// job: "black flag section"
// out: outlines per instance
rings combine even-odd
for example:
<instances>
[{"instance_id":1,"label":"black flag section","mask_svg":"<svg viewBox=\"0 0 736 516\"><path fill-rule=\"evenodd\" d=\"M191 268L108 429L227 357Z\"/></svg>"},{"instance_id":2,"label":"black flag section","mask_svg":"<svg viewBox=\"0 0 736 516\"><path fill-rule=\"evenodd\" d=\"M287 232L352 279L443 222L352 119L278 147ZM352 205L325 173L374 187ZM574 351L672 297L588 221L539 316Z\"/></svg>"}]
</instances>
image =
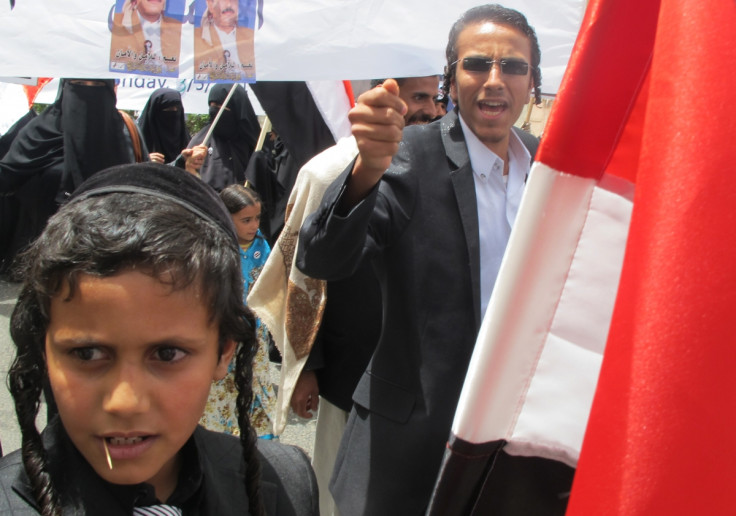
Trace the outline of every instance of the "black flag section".
<instances>
[{"instance_id":1,"label":"black flag section","mask_svg":"<svg viewBox=\"0 0 736 516\"><path fill-rule=\"evenodd\" d=\"M305 82L290 82L268 81L250 85L264 111L270 120L275 131L283 140L287 148L293 157L298 169L314 156L336 143L334 137L317 106L310 91Z\"/></svg>"},{"instance_id":2,"label":"black flag section","mask_svg":"<svg viewBox=\"0 0 736 516\"><path fill-rule=\"evenodd\" d=\"M445 451L442 465L427 513L430 516L478 516L483 515L516 516L523 515L546 516L564 516L575 470L564 463L539 457L512 456L503 451L506 442L502 440L477 444L470 443L452 435Z\"/></svg>"}]
</instances>

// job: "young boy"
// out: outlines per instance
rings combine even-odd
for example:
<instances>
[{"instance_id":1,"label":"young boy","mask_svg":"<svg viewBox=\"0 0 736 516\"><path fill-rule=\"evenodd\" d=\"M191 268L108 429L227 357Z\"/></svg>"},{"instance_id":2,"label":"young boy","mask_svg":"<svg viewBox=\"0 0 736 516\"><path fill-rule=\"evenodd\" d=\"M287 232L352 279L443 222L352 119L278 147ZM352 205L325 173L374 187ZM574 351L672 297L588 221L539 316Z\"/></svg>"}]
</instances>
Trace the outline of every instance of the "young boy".
<instances>
[{"instance_id":1,"label":"young boy","mask_svg":"<svg viewBox=\"0 0 736 516\"><path fill-rule=\"evenodd\" d=\"M256 440L247 418L251 399L251 362L255 349L254 318L244 305L237 239L230 216L213 190L182 170L161 165L143 164L114 167L93 175L71 197L24 256L25 282L11 320L11 333L18 351L8 376L22 434L23 449L0 459L0 514L153 514L216 515L240 514L317 515L316 485L307 457L297 448ZM241 439L208 431L198 426L212 381L223 377L234 354ZM46 386L59 412L40 436L34 424L40 396Z\"/></svg>"}]
</instances>

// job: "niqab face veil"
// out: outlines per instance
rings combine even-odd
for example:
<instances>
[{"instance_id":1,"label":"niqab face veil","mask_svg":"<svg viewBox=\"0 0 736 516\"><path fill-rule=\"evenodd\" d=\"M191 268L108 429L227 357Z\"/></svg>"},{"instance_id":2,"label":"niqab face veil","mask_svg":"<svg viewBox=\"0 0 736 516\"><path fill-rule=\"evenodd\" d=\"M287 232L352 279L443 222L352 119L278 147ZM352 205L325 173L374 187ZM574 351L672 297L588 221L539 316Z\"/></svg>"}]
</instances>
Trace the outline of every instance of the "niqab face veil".
<instances>
[{"instance_id":1,"label":"niqab face veil","mask_svg":"<svg viewBox=\"0 0 736 516\"><path fill-rule=\"evenodd\" d=\"M219 133L223 139L236 140L243 145L254 148L260 132L260 126L246 91L242 86L237 85L227 107L231 113L229 122L231 131L226 132L218 129L221 119L215 129L215 133ZM211 106L213 102L220 105L224 102L232 86L228 84L216 84L211 88L208 98L210 106L210 121L213 121L219 109ZM229 111L225 110L223 118Z\"/></svg>"},{"instance_id":2,"label":"niqab face veil","mask_svg":"<svg viewBox=\"0 0 736 516\"><path fill-rule=\"evenodd\" d=\"M60 99L61 113L61 124L64 140L64 156L65 178L61 189L69 193L91 175L105 168L128 161L128 145L123 130L123 121L116 108L116 99L113 80L100 81L105 85L90 86L76 83L72 80L65 80L63 84L62 94Z\"/></svg>"},{"instance_id":3,"label":"niqab face veil","mask_svg":"<svg viewBox=\"0 0 736 516\"><path fill-rule=\"evenodd\" d=\"M189 136L186 127L186 120L180 93L170 88L160 88L153 92L142 111L138 121L143 137L149 152L157 152L163 154L165 163L173 161L188 144Z\"/></svg>"},{"instance_id":4,"label":"niqab face veil","mask_svg":"<svg viewBox=\"0 0 736 516\"><path fill-rule=\"evenodd\" d=\"M134 156L124 132L122 119L116 108L116 100L113 80L94 80L98 85L81 84L74 79L62 79L56 101L25 126L13 141L0 166L8 184L8 189L18 201L18 217L11 241L7 243L8 256L12 257L40 234L48 219L72 191L87 177L109 166L133 162Z\"/></svg>"},{"instance_id":5,"label":"niqab face veil","mask_svg":"<svg viewBox=\"0 0 736 516\"><path fill-rule=\"evenodd\" d=\"M251 155L255 148L260 131L260 125L246 92L242 86L237 85L233 94L214 129L209 145L213 150L200 171L202 179L219 191L227 185L235 183L243 183L245 179L245 170ZM208 102L220 105L224 102L232 86L228 84L217 84L209 91ZM220 108L210 105L209 111L211 124Z\"/></svg>"}]
</instances>

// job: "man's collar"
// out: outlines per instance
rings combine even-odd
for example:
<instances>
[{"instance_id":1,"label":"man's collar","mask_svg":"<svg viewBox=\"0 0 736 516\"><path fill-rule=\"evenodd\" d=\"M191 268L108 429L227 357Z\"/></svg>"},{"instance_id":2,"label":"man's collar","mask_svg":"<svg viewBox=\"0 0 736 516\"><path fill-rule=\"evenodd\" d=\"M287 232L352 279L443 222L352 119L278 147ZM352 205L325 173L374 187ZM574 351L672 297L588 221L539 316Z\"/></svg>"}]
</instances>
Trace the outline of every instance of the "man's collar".
<instances>
[{"instance_id":1,"label":"man's collar","mask_svg":"<svg viewBox=\"0 0 736 516\"><path fill-rule=\"evenodd\" d=\"M458 119L464 135L470 159L474 172L479 173L489 170L495 161L498 160L503 164L503 158L499 156L488 148L475 134L465 122L461 114L458 113ZM509 160L517 160L521 163L530 163L531 157L528 151L514 131L510 129L509 134L508 156Z\"/></svg>"}]
</instances>

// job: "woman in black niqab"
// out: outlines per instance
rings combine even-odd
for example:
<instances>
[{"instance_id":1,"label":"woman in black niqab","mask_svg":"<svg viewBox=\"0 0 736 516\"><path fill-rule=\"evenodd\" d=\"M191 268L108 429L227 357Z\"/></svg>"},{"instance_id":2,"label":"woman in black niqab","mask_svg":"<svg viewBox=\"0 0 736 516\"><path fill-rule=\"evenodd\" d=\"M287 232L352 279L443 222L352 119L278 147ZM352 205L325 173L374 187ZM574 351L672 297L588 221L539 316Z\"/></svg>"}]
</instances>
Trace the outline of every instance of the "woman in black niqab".
<instances>
[{"instance_id":1,"label":"woman in black niqab","mask_svg":"<svg viewBox=\"0 0 736 516\"><path fill-rule=\"evenodd\" d=\"M249 159L255 148L260 131L260 125L246 92L242 86L237 85L231 98L216 125L208 145L208 155L199 171L201 179L218 191L231 184L237 183L243 184L245 180L245 172ZM190 148L202 143L222 104L225 100L232 86L228 84L217 84L211 88L208 99L210 122L195 135L189 144Z\"/></svg>"},{"instance_id":2,"label":"woman in black niqab","mask_svg":"<svg viewBox=\"0 0 736 516\"><path fill-rule=\"evenodd\" d=\"M186 148L189 141L189 135L187 131L185 115L180 93L174 89L166 88L159 88L151 94L138 119L138 124L152 160L164 163L169 163L175 160L181 151Z\"/></svg>"},{"instance_id":3,"label":"woman in black niqab","mask_svg":"<svg viewBox=\"0 0 736 516\"><path fill-rule=\"evenodd\" d=\"M6 253L13 256L38 236L49 218L66 198L82 181L96 172L113 165L136 162L129 140L124 132L124 123L116 108L114 80L62 79L56 100L21 130L0 162L0 195L15 195L19 204L18 222Z\"/></svg>"}]
</instances>

